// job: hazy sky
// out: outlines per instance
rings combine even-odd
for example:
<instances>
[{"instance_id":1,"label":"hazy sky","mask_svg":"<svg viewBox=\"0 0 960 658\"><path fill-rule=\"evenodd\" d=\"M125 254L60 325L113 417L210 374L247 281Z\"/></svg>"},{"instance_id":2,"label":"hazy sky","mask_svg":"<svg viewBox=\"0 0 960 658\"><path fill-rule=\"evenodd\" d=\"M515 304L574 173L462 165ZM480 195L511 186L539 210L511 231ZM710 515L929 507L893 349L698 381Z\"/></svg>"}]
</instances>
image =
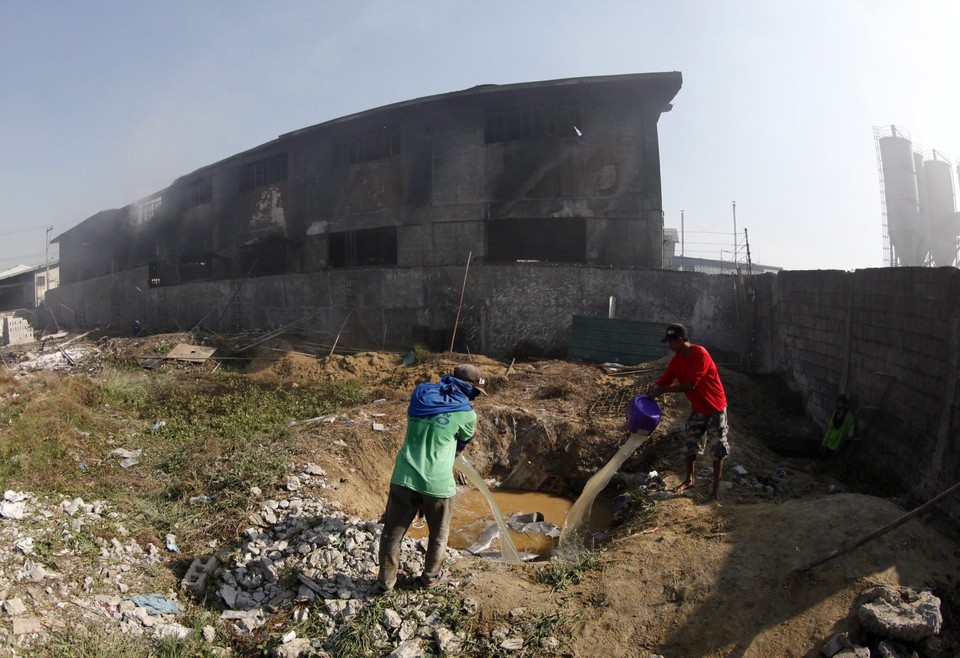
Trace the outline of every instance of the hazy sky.
<instances>
[{"instance_id":1,"label":"hazy sky","mask_svg":"<svg viewBox=\"0 0 960 658\"><path fill-rule=\"evenodd\" d=\"M883 265L881 211L873 126L894 123L909 130L917 146L960 156L960 110L958 106L960 3L956 0L792 0L572 2L566 1L302 1L191 0L166 2L0 0L0 268L44 262L46 227L60 234L101 209L120 207L169 185L176 177L299 128L390 103L492 83L505 84L571 77L680 70L685 80L671 110L660 121L663 202L667 226L678 227L684 210L688 255L721 256L722 245L697 255L693 241L730 239L698 232L733 232L731 201L737 202L737 229L748 229L753 262L799 269L853 269Z\"/></svg>"}]
</instances>

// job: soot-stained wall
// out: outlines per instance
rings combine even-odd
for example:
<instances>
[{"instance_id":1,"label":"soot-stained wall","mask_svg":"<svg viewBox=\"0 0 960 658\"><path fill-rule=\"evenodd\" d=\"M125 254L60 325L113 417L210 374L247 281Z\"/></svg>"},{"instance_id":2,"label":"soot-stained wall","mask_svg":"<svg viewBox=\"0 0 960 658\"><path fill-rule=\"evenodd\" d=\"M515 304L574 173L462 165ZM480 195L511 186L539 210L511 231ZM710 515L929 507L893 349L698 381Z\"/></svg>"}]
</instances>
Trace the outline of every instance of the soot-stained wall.
<instances>
[{"instance_id":1,"label":"soot-stained wall","mask_svg":"<svg viewBox=\"0 0 960 658\"><path fill-rule=\"evenodd\" d=\"M863 441L851 455L856 467L885 479L891 489L923 500L960 480L960 386L960 270L903 268L838 271L780 272L741 279L731 275L567 265L476 265L464 266L338 269L320 273L239 279L151 289L138 287L146 268L118 273L51 290L48 308L57 314L58 325L66 329L97 326L128 327L137 319L148 332L170 331L199 325L222 333L241 329L270 328L300 321L299 327L327 335L328 343L342 330L341 346L410 348L415 342L437 339L446 350L463 290L457 348L504 358L522 342L542 352L561 352L569 343L573 315L606 317L611 296L616 298L617 318L658 322L683 321L693 329L693 340L710 348L717 361L732 367L751 365L759 372L782 374L801 393L809 413L823 427L838 392L848 393L858 414ZM960 503L949 501L943 505L960 518Z\"/></svg>"},{"instance_id":2,"label":"soot-stained wall","mask_svg":"<svg viewBox=\"0 0 960 658\"><path fill-rule=\"evenodd\" d=\"M466 264L468 255L477 263L551 262L624 267L660 267L662 259L662 209L657 122L681 86L680 73L650 73L480 87L391 105L298 130L177 179L167 188L118 209L101 212L59 236L63 286L100 276L143 269L137 287L170 287L187 283L376 266L403 268Z\"/></svg>"}]
</instances>

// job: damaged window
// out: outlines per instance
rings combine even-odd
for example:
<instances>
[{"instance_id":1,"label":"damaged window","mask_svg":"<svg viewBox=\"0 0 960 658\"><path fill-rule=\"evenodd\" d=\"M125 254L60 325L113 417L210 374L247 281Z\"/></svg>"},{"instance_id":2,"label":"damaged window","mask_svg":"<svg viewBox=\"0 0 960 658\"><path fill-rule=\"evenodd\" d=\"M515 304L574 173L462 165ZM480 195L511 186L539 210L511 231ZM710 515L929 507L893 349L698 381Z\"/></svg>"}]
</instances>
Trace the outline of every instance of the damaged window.
<instances>
[{"instance_id":1,"label":"damaged window","mask_svg":"<svg viewBox=\"0 0 960 658\"><path fill-rule=\"evenodd\" d=\"M207 280L213 278L213 254L208 252L184 255L180 259L178 271L180 281L185 282L203 280Z\"/></svg>"},{"instance_id":2,"label":"damaged window","mask_svg":"<svg viewBox=\"0 0 960 658\"><path fill-rule=\"evenodd\" d=\"M485 143L490 143L537 138L581 136L583 127L581 109L578 104L551 106L527 106L500 108L488 111L485 116Z\"/></svg>"},{"instance_id":3,"label":"damaged window","mask_svg":"<svg viewBox=\"0 0 960 658\"><path fill-rule=\"evenodd\" d=\"M153 288L161 286L161 281L159 271L159 267L157 263L150 263L148 266L148 281L149 287Z\"/></svg>"},{"instance_id":4,"label":"damaged window","mask_svg":"<svg viewBox=\"0 0 960 658\"><path fill-rule=\"evenodd\" d=\"M331 267L342 267L384 265L397 265L397 227L382 227L370 229L330 233L328 237L329 257L329 263Z\"/></svg>"},{"instance_id":5,"label":"damaged window","mask_svg":"<svg viewBox=\"0 0 960 658\"><path fill-rule=\"evenodd\" d=\"M240 179L239 188L242 192L286 181L287 177L287 153L282 153L251 163L242 166L240 170Z\"/></svg>"},{"instance_id":6,"label":"damaged window","mask_svg":"<svg viewBox=\"0 0 960 658\"><path fill-rule=\"evenodd\" d=\"M201 205L212 203L212 179L206 178L189 183L183 191L183 201L182 208L186 209Z\"/></svg>"},{"instance_id":7,"label":"damaged window","mask_svg":"<svg viewBox=\"0 0 960 658\"><path fill-rule=\"evenodd\" d=\"M138 220L138 224L143 224L149 221L155 214L158 208L160 207L162 199L161 197L157 197L141 204L139 207Z\"/></svg>"},{"instance_id":8,"label":"damaged window","mask_svg":"<svg viewBox=\"0 0 960 658\"><path fill-rule=\"evenodd\" d=\"M396 123L379 128L362 132L357 132L334 138L333 157L335 167L386 158L400 153L400 127Z\"/></svg>"},{"instance_id":9,"label":"damaged window","mask_svg":"<svg viewBox=\"0 0 960 658\"><path fill-rule=\"evenodd\" d=\"M264 276L290 273L291 269L289 261L288 244L285 239L273 236L252 244L244 245L241 249L240 267L246 276Z\"/></svg>"},{"instance_id":10,"label":"damaged window","mask_svg":"<svg viewBox=\"0 0 960 658\"><path fill-rule=\"evenodd\" d=\"M487 243L487 262L531 262L586 263L586 226L584 218L533 218L531 219L509 219L491 220L486 222Z\"/></svg>"}]
</instances>

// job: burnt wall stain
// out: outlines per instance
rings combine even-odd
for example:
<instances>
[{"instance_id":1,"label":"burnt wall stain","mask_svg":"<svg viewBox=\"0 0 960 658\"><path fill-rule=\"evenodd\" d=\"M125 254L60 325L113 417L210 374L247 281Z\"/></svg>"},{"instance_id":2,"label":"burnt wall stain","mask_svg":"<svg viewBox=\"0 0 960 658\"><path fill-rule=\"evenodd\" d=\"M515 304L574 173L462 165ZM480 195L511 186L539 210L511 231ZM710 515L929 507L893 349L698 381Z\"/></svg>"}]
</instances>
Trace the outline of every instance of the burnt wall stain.
<instances>
[{"instance_id":1,"label":"burnt wall stain","mask_svg":"<svg viewBox=\"0 0 960 658\"><path fill-rule=\"evenodd\" d=\"M662 217L657 122L683 83L680 73L653 73L486 86L391 105L298 130L180 177L168 187L125 207L96 214L56 238L60 244L62 285L139 268L148 273L143 285L168 286L190 281L304 273L380 263L384 267L451 265L451 253L463 262L467 253L483 263L489 252L502 259L572 262L604 266L661 266ZM538 234L541 244L518 237ZM451 223L463 224L463 230L450 230Z\"/></svg>"}]
</instances>

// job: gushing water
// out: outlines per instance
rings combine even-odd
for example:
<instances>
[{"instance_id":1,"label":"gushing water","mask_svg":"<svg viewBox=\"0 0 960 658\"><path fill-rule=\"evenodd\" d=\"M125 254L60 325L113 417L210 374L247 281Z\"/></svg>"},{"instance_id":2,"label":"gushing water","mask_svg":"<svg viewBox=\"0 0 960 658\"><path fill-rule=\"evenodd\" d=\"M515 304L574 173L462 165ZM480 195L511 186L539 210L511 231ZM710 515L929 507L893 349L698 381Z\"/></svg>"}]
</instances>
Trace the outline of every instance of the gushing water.
<instances>
[{"instance_id":1,"label":"gushing water","mask_svg":"<svg viewBox=\"0 0 960 658\"><path fill-rule=\"evenodd\" d=\"M589 479L580 496L568 512L560 534L558 550L561 556L571 556L587 545L584 535L596 497L606 486L622 465L647 439L660 422L661 410L657 402L643 395L638 395L631 399L626 409L627 425L629 434L627 439L605 466Z\"/></svg>"},{"instance_id":2,"label":"gushing water","mask_svg":"<svg viewBox=\"0 0 960 658\"><path fill-rule=\"evenodd\" d=\"M454 463L454 468L465 476L483 495L489 504L494 517L500 529L501 552L504 561L519 563L523 561L516 549L510 536L510 532L503 518L500 508L482 479L472 466L458 454Z\"/></svg>"},{"instance_id":3,"label":"gushing water","mask_svg":"<svg viewBox=\"0 0 960 658\"><path fill-rule=\"evenodd\" d=\"M575 551L575 546L579 547L585 545L583 534L588 528L588 524L593 505L597 496L607 485L613 476L627 459L648 439L650 433L631 433L626 441L605 466L592 476L585 486L582 493L568 512L561 530L559 542L559 548L561 555Z\"/></svg>"}]
</instances>

